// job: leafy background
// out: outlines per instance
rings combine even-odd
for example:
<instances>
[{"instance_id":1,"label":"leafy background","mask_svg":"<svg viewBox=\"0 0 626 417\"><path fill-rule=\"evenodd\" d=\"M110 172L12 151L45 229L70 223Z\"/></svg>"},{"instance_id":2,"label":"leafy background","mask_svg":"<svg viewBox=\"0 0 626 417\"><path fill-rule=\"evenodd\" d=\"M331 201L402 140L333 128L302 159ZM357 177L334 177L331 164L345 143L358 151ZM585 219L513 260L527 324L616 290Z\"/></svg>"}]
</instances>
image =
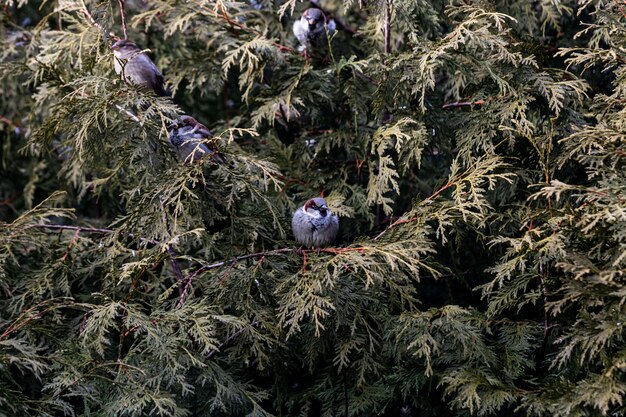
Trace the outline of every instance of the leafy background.
<instances>
[{"instance_id":1,"label":"leafy background","mask_svg":"<svg viewBox=\"0 0 626 417\"><path fill-rule=\"evenodd\" d=\"M389 0L315 2L344 26L322 49L301 55L290 25L310 3L295 1L7 1L1 1L0 138L0 415L197 416L362 416L508 415L531 416L617 416L626 413L625 275L626 259L626 112L626 4L620 0L459 1ZM173 89L173 98L163 98L124 83L114 74L110 44L125 32L154 58ZM291 214L305 199L322 194L340 217L340 234L334 247L298 252L289 227ZM167 125L180 114L189 114L210 127L228 163L181 164L167 141Z\"/></svg>"}]
</instances>

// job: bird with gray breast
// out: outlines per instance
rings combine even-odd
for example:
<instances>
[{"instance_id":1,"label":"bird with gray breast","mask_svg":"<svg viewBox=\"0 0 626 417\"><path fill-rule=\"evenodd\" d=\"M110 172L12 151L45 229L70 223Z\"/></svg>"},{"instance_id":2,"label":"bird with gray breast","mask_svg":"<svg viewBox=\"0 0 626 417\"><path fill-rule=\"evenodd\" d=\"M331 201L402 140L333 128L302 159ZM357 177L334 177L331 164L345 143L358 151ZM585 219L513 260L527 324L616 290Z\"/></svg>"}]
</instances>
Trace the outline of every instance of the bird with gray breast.
<instances>
[{"instance_id":1,"label":"bird with gray breast","mask_svg":"<svg viewBox=\"0 0 626 417\"><path fill-rule=\"evenodd\" d=\"M330 36L336 31L336 25L333 19L327 19L323 11L316 8L309 8L303 12L299 20L295 21L292 27L293 32L301 45L300 50L307 53L310 46L317 50L327 46L327 30Z\"/></svg>"},{"instance_id":2,"label":"bird with gray breast","mask_svg":"<svg viewBox=\"0 0 626 417\"><path fill-rule=\"evenodd\" d=\"M293 215L292 222L292 228L295 239L297 242L307 247L321 247L332 243L338 233L339 225L338 217L332 213L324 199L319 197L308 200L302 207L297 209Z\"/></svg>"},{"instance_id":3,"label":"bird with gray breast","mask_svg":"<svg viewBox=\"0 0 626 417\"><path fill-rule=\"evenodd\" d=\"M207 127L189 115L184 115L177 118L168 128L169 138L170 142L177 152L180 159L187 163L197 161L206 156L209 156L216 161L222 163L226 161L223 155L220 155L215 145L207 140L211 138L212 134Z\"/></svg>"},{"instance_id":4,"label":"bird with gray breast","mask_svg":"<svg viewBox=\"0 0 626 417\"><path fill-rule=\"evenodd\" d=\"M114 54L114 58L115 72L119 75L127 82L143 86L154 91L157 95L164 96L169 95L169 92L164 89L164 78L161 72L150 58L132 41L126 39L122 39L114 43L111 48Z\"/></svg>"}]
</instances>

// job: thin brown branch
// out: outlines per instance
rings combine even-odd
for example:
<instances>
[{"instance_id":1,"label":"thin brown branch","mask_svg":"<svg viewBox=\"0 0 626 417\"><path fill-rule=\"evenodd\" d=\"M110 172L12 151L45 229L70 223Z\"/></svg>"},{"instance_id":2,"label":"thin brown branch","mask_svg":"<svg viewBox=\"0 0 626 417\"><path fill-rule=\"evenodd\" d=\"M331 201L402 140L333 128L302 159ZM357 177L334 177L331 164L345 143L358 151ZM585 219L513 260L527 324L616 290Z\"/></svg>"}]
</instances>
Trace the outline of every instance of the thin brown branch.
<instances>
[{"instance_id":1,"label":"thin brown branch","mask_svg":"<svg viewBox=\"0 0 626 417\"><path fill-rule=\"evenodd\" d=\"M70 307L67 305L54 305L44 309L40 311L35 311L39 308L45 305L50 300L46 300L34 306L29 308L24 311L12 322L8 326L2 334L0 334L0 341L6 338L13 333L21 329L27 325L31 322L40 318L45 314L56 309L63 307ZM67 297L62 298L73 301L72 299Z\"/></svg>"},{"instance_id":2,"label":"thin brown branch","mask_svg":"<svg viewBox=\"0 0 626 417\"><path fill-rule=\"evenodd\" d=\"M539 264L539 285L542 299L543 321L543 327L544 325L542 342L538 354L537 359L538 367L542 367L544 363L549 343L550 332L553 327L558 327L558 325L553 325L549 323L548 300L544 278L548 278L548 271L544 271L543 265Z\"/></svg>"},{"instance_id":3,"label":"thin brown branch","mask_svg":"<svg viewBox=\"0 0 626 417\"><path fill-rule=\"evenodd\" d=\"M11 334L17 331L25 326L29 323L39 318L47 312L53 309L52 307L45 310L39 312L25 319L24 321L20 322L17 320L10 325L0 336L0 340L3 340Z\"/></svg>"},{"instance_id":4,"label":"thin brown branch","mask_svg":"<svg viewBox=\"0 0 626 417\"><path fill-rule=\"evenodd\" d=\"M84 1L81 0L81 4L82 6L81 10L88 19L91 24L99 29L103 32L106 32L105 28L99 23L95 19L87 7ZM127 39L127 28L126 24L125 15L124 0L118 0L121 9L122 21L122 26L124 34L124 38ZM115 107L130 117L134 121L140 124L142 123L139 118L131 112L127 110L116 104L115 103ZM114 32L109 31L108 35L115 39L120 39Z\"/></svg>"},{"instance_id":5,"label":"thin brown branch","mask_svg":"<svg viewBox=\"0 0 626 417\"><path fill-rule=\"evenodd\" d=\"M118 3L120 7L121 19L122 27L124 38L124 39L128 39L127 28L126 20L125 7L125 1L123 0L118 0Z\"/></svg>"},{"instance_id":6,"label":"thin brown branch","mask_svg":"<svg viewBox=\"0 0 626 417\"><path fill-rule=\"evenodd\" d=\"M220 6L218 11L212 11L213 17L221 18L227 21L230 25L238 28L246 32L252 33L260 37L265 38L264 34L257 30L249 27L245 25L230 18L222 6ZM294 54L299 55L298 51L294 49L280 44L272 41L272 45L282 51L288 52Z\"/></svg>"},{"instance_id":7,"label":"thin brown branch","mask_svg":"<svg viewBox=\"0 0 626 417\"><path fill-rule=\"evenodd\" d=\"M171 265L175 275L178 281L182 283L184 280L184 276L182 272L182 270L176 259L177 255L175 251L171 248L172 247L168 245L167 250L170 260Z\"/></svg>"},{"instance_id":8,"label":"thin brown branch","mask_svg":"<svg viewBox=\"0 0 626 417\"><path fill-rule=\"evenodd\" d=\"M24 228L41 228L55 230L59 230L78 231L78 233L110 234L115 232L111 229L94 228L74 226L60 225L34 224L32 225L28 225ZM2 226L12 226L9 224L5 224Z\"/></svg>"},{"instance_id":9,"label":"thin brown branch","mask_svg":"<svg viewBox=\"0 0 626 417\"><path fill-rule=\"evenodd\" d=\"M391 17L393 0L386 0L385 4L384 17L384 50L385 54L389 54L391 51Z\"/></svg>"},{"instance_id":10,"label":"thin brown branch","mask_svg":"<svg viewBox=\"0 0 626 417\"><path fill-rule=\"evenodd\" d=\"M126 336L130 333L127 331L121 331L119 337L117 357L116 364L118 368L118 370L121 369L122 361L122 355L124 343ZM122 324L122 330L126 329L126 321L127 313L125 310L122 314L121 320L120 320Z\"/></svg>"},{"instance_id":11,"label":"thin brown branch","mask_svg":"<svg viewBox=\"0 0 626 417\"><path fill-rule=\"evenodd\" d=\"M319 252L335 254L336 255L348 252L362 252L366 251L366 248L358 247L354 248L328 248L304 250L297 248L284 248L242 255L226 260L203 266L191 273L185 281L185 285L177 303L177 308L181 308L193 282L197 277L200 274L207 271L227 266L231 267L238 262L244 260L262 257L280 255L290 253L301 253L306 257L306 252L312 252L319 253Z\"/></svg>"},{"instance_id":12,"label":"thin brown branch","mask_svg":"<svg viewBox=\"0 0 626 417\"><path fill-rule=\"evenodd\" d=\"M185 281L185 285L177 303L177 308L183 307L182 306L193 281L197 276L203 272L229 265L233 265L238 262L243 260L265 256L269 256L286 253L292 253L298 250L294 248L285 248L281 249L273 250L265 252L259 252L240 256L224 261L222 261L201 267L189 275Z\"/></svg>"},{"instance_id":13,"label":"thin brown branch","mask_svg":"<svg viewBox=\"0 0 626 417\"><path fill-rule=\"evenodd\" d=\"M168 244L166 250L169 256L171 265L178 282L180 283L179 290L180 294L184 293L183 292L183 283L185 279L181 268L177 261L177 254L174 250L171 245ZM167 216L165 219L166 226L170 239L172 239L173 235ZM161 207L164 212L166 211L161 203Z\"/></svg>"},{"instance_id":14,"label":"thin brown branch","mask_svg":"<svg viewBox=\"0 0 626 417\"><path fill-rule=\"evenodd\" d=\"M277 179L278 177L279 179L287 184L294 184L306 185L307 183L301 180L295 178L291 178L280 175L277 175Z\"/></svg>"},{"instance_id":15,"label":"thin brown branch","mask_svg":"<svg viewBox=\"0 0 626 417\"><path fill-rule=\"evenodd\" d=\"M137 123L142 124L141 120L134 114L130 111L124 108L117 104L115 104L115 107L119 110L124 113L130 118Z\"/></svg>"},{"instance_id":16,"label":"thin brown branch","mask_svg":"<svg viewBox=\"0 0 626 417\"><path fill-rule=\"evenodd\" d=\"M4 123L10 126L17 127L17 125L9 119L1 115L0 116L0 122Z\"/></svg>"},{"instance_id":17,"label":"thin brown branch","mask_svg":"<svg viewBox=\"0 0 626 417\"><path fill-rule=\"evenodd\" d=\"M12 203L16 199L23 194L19 192L14 193L0 202L0 207L2 206L6 206L10 208L11 210L16 211L16 210Z\"/></svg>"},{"instance_id":18,"label":"thin brown branch","mask_svg":"<svg viewBox=\"0 0 626 417\"><path fill-rule=\"evenodd\" d=\"M75 226L62 225L44 224L32 224L25 226L25 229L34 228L48 229L53 230L70 231L74 231L80 233L105 234L112 234L116 232L115 230L102 228L95 228ZM159 242L151 239L140 237L139 240L149 243L154 244L159 244ZM12 224L2 224L2 227L12 227ZM134 237L134 234L128 234L129 237Z\"/></svg>"},{"instance_id":19,"label":"thin brown branch","mask_svg":"<svg viewBox=\"0 0 626 417\"><path fill-rule=\"evenodd\" d=\"M444 104L441 109L457 108L462 107L467 107L477 105L481 105L497 100L508 98L509 94L499 95L500 96L489 97L485 99L481 99L473 101L467 100L469 101L460 101Z\"/></svg>"},{"instance_id":20,"label":"thin brown branch","mask_svg":"<svg viewBox=\"0 0 626 417\"><path fill-rule=\"evenodd\" d=\"M461 177L461 175L457 175L445 185L439 189L420 203L422 205L431 201L438 197L442 193L455 184ZM419 220L419 217L414 217L412 218L404 219L400 219L394 222L389 226L377 235L373 240L376 241L385 234L391 229L399 225Z\"/></svg>"},{"instance_id":21,"label":"thin brown branch","mask_svg":"<svg viewBox=\"0 0 626 417\"><path fill-rule=\"evenodd\" d=\"M217 353L225 346L238 337L247 329L247 327L243 327L228 337L227 339L220 343L216 349L214 349L207 354L207 359L209 359L215 355ZM255 319L251 324L251 327L256 327L254 326L258 325L258 320Z\"/></svg>"},{"instance_id":22,"label":"thin brown branch","mask_svg":"<svg viewBox=\"0 0 626 417\"><path fill-rule=\"evenodd\" d=\"M343 368L343 374L344 396L344 415L345 417L349 417L349 388L347 378L347 368Z\"/></svg>"},{"instance_id":23,"label":"thin brown branch","mask_svg":"<svg viewBox=\"0 0 626 417\"><path fill-rule=\"evenodd\" d=\"M84 1L82 0L81 0L81 4L82 6L81 10L84 15L86 16L90 23L92 25L96 27L102 31L104 33L106 33L106 29L99 23L97 22L87 7ZM118 38L113 32L109 31L108 34L113 38L118 39Z\"/></svg>"},{"instance_id":24,"label":"thin brown branch","mask_svg":"<svg viewBox=\"0 0 626 417\"><path fill-rule=\"evenodd\" d=\"M84 2L85 1L81 1L82 8L81 10L83 13L88 19L93 26L95 26L104 31L104 28L96 21Z\"/></svg>"},{"instance_id":25,"label":"thin brown branch","mask_svg":"<svg viewBox=\"0 0 626 417\"><path fill-rule=\"evenodd\" d=\"M543 310L544 330L544 343L548 343L547 342L548 333L550 328L548 317L548 301L546 293L545 283L544 279L544 275L548 274L543 271L543 267L544 266L540 265L540 270L541 274L539 276L540 284L540 288L542 296L543 306L542 305Z\"/></svg>"},{"instance_id":26,"label":"thin brown branch","mask_svg":"<svg viewBox=\"0 0 626 417\"><path fill-rule=\"evenodd\" d=\"M66 252L62 258L61 261L64 262L67 258L72 248L76 243L77 242L80 231L77 229L75 232L71 242L70 243Z\"/></svg>"},{"instance_id":27,"label":"thin brown branch","mask_svg":"<svg viewBox=\"0 0 626 417\"><path fill-rule=\"evenodd\" d=\"M471 101L463 102L455 102L446 104L442 106L442 109L456 108L461 107L467 107L475 105L481 105L485 103L487 101L483 100L476 100L478 101L469 102Z\"/></svg>"},{"instance_id":28,"label":"thin brown branch","mask_svg":"<svg viewBox=\"0 0 626 417\"><path fill-rule=\"evenodd\" d=\"M376 86L379 86L380 84L377 80L365 74L359 70L357 69L355 69L353 70L354 74L355 74L364 80L367 81Z\"/></svg>"},{"instance_id":29,"label":"thin brown branch","mask_svg":"<svg viewBox=\"0 0 626 417\"><path fill-rule=\"evenodd\" d=\"M618 202L622 203L626 203L626 198L620 198L619 196L611 194L607 192L598 190L592 188L584 187L580 187L579 189L584 192L595 195L598 195L602 197L609 198L616 198Z\"/></svg>"}]
</instances>

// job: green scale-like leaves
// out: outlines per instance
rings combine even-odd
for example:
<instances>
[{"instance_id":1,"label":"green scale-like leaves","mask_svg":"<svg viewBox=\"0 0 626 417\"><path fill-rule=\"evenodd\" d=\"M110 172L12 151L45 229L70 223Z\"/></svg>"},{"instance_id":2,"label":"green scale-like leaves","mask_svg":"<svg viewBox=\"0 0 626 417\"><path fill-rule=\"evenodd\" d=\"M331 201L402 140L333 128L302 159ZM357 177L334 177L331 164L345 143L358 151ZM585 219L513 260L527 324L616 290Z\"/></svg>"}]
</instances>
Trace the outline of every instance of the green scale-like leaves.
<instances>
[{"instance_id":1,"label":"green scale-like leaves","mask_svg":"<svg viewBox=\"0 0 626 417\"><path fill-rule=\"evenodd\" d=\"M303 52L290 28L310 4L296 1L32 1L2 1L0 40L0 416L88 416L416 416L449 415L617 416L625 413L626 224L625 197L625 6L618 1L319 1L338 29ZM110 45L127 33L162 71L174 96L162 98L115 75ZM322 195L341 222L337 239L326 248L299 248L290 231L291 214L309 198ZM180 115L191 115L213 131L206 143L216 154L184 164L169 142L168 126Z\"/></svg>"}]
</instances>

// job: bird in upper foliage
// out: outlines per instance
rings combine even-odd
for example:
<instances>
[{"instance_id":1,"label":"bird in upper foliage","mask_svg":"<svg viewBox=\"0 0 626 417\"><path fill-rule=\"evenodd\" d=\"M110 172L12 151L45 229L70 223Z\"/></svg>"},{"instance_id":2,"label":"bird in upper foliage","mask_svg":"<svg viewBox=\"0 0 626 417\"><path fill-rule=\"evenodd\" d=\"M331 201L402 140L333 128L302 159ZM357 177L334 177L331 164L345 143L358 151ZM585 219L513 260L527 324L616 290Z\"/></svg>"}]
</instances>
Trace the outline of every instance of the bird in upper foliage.
<instances>
[{"instance_id":1,"label":"bird in upper foliage","mask_svg":"<svg viewBox=\"0 0 626 417\"><path fill-rule=\"evenodd\" d=\"M208 155L213 159L221 163L225 163L226 159L223 155L219 154L216 145L206 140L213 136L207 127L189 115L184 115L177 118L168 128L170 142L177 152L180 158L186 163L197 161Z\"/></svg>"},{"instance_id":2,"label":"bird in upper foliage","mask_svg":"<svg viewBox=\"0 0 626 417\"><path fill-rule=\"evenodd\" d=\"M293 215L292 222L292 228L295 239L297 242L307 247L321 247L332 243L338 233L339 225L338 217L333 215L326 202L323 198L317 198L309 199L303 206L297 209Z\"/></svg>"},{"instance_id":3,"label":"bird in upper foliage","mask_svg":"<svg viewBox=\"0 0 626 417\"><path fill-rule=\"evenodd\" d=\"M306 53L309 47L316 48L321 48L327 45L327 29L330 36L336 31L336 24L334 19L328 19L323 11L317 8L309 8L304 11L299 19L294 23L292 28L293 32L300 44L300 50Z\"/></svg>"},{"instance_id":4,"label":"bird in upper foliage","mask_svg":"<svg viewBox=\"0 0 626 417\"><path fill-rule=\"evenodd\" d=\"M165 90L164 83L164 78L161 72L154 63L133 41L122 39L114 43L111 48L114 54L114 63L116 73L121 75L125 81L146 87L154 91L157 95L164 96L168 96L170 92Z\"/></svg>"}]
</instances>

